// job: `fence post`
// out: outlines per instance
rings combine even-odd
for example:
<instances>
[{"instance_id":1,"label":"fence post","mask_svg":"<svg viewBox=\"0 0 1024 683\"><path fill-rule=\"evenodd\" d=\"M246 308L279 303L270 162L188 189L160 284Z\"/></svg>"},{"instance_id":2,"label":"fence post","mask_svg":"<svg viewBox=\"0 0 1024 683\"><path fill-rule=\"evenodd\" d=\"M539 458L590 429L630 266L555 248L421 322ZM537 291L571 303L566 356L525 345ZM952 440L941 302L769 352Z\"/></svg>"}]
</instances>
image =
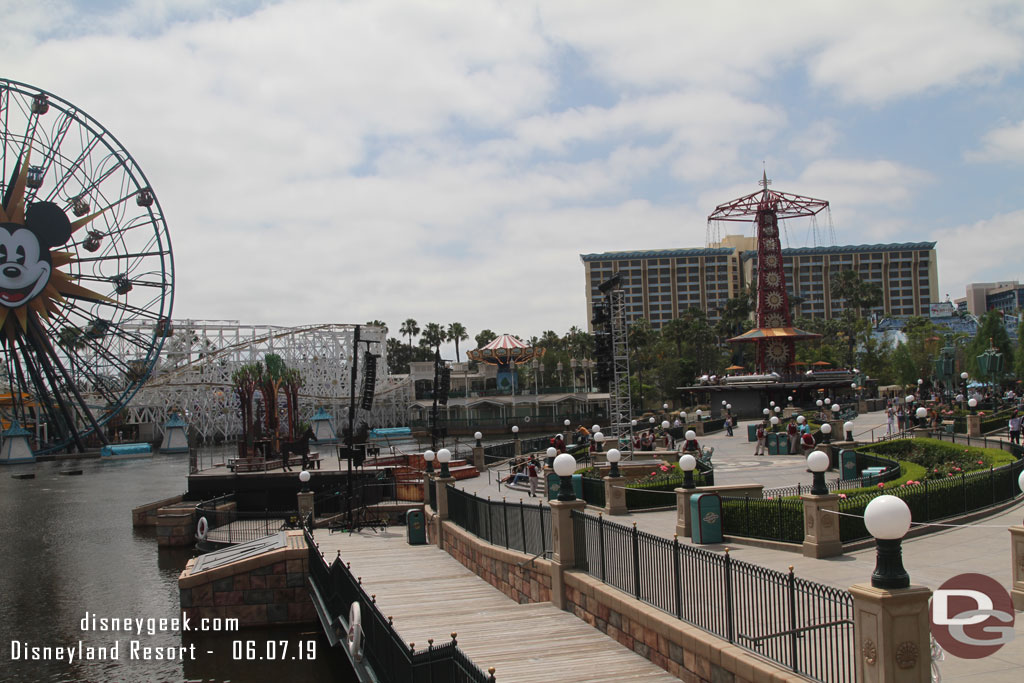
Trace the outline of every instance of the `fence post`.
<instances>
[{"instance_id":1,"label":"fence post","mask_svg":"<svg viewBox=\"0 0 1024 683\"><path fill-rule=\"evenodd\" d=\"M691 525L690 498L694 494L699 492L695 489L690 489L676 488L675 492L677 495L677 510L676 535L684 537L691 537Z\"/></svg>"},{"instance_id":2,"label":"fence post","mask_svg":"<svg viewBox=\"0 0 1024 683\"><path fill-rule=\"evenodd\" d=\"M635 597L639 600L641 596L640 583L641 578L640 565L640 560L638 530L634 521L632 532L632 541L634 590Z\"/></svg>"},{"instance_id":3,"label":"fence post","mask_svg":"<svg viewBox=\"0 0 1024 683\"><path fill-rule=\"evenodd\" d=\"M1013 568L1011 594L1015 610L1024 610L1024 525L1008 527L1011 537L1012 564Z\"/></svg>"},{"instance_id":4,"label":"fence post","mask_svg":"<svg viewBox=\"0 0 1024 683\"><path fill-rule=\"evenodd\" d=\"M804 536L802 551L804 556L819 559L843 554L837 515L839 496L835 494L814 495L804 494L799 497L803 502Z\"/></svg>"},{"instance_id":5,"label":"fence post","mask_svg":"<svg viewBox=\"0 0 1024 683\"><path fill-rule=\"evenodd\" d=\"M731 561L731 557L728 548L725 549L724 562L725 597L726 603L725 607L726 613L726 633L728 642L734 643L734 620L733 597L733 589Z\"/></svg>"},{"instance_id":6,"label":"fence post","mask_svg":"<svg viewBox=\"0 0 1024 683\"><path fill-rule=\"evenodd\" d=\"M964 508L965 514L968 510L967 494L966 485L966 474L962 472L960 477L961 481L961 485Z\"/></svg>"},{"instance_id":7,"label":"fence post","mask_svg":"<svg viewBox=\"0 0 1024 683\"><path fill-rule=\"evenodd\" d=\"M549 503L551 510L552 576L551 602L564 611L566 607L566 588L564 582L564 575L566 571L574 568L575 563L574 530L573 512L578 511L582 513L586 506L586 502L581 500L564 501L552 500Z\"/></svg>"},{"instance_id":8,"label":"fence post","mask_svg":"<svg viewBox=\"0 0 1024 683\"><path fill-rule=\"evenodd\" d=\"M682 619L682 588L681 584L680 553L680 548L678 540L678 536L673 536L673 552L672 556L673 560L674 592L676 611L676 615L678 619Z\"/></svg>"},{"instance_id":9,"label":"fence post","mask_svg":"<svg viewBox=\"0 0 1024 683\"><path fill-rule=\"evenodd\" d=\"M929 630L929 601L932 591L926 587L912 585L906 588L882 589L868 584L855 584L849 589L854 599L854 644L856 681L879 683L931 683L930 635Z\"/></svg>"},{"instance_id":10,"label":"fence post","mask_svg":"<svg viewBox=\"0 0 1024 683\"><path fill-rule=\"evenodd\" d=\"M605 499L605 513L611 515L622 515L627 514L626 493L624 486L625 478L608 476L603 478Z\"/></svg>"},{"instance_id":11,"label":"fence post","mask_svg":"<svg viewBox=\"0 0 1024 683\"><path fill-rule=\"evenodd\" d=\"M507 510L507 499L503 496L502 507L503 527L505 543L506 549L509 549L509 530Z\"/></svg>"},{"instance_id":12,"label":"fence post","mask_svg":"<svg viewBox=\"0 0 1024 683\"><path fill-rule=\"evenodd\" d=\"M797 627L795 596L795 586L794 567L790 564L787 579L787 589L789 616L789 635L790 645L791 665L794 672L799 673L798 660L798 648L797 641L798 635L796 631Z\"/></svg>"},{"instance_id":13,"label":"fence post","mask_svg":"<svg viewBox=\"0 0 1024 683\"><path fill-rule=\"evenodd\" d=\"M605 541L603 515L599 512L598 519L598 524L599 546L601 569L601 577L602 581L606 581L606 566Z\"/></svg>"}]
</instances>

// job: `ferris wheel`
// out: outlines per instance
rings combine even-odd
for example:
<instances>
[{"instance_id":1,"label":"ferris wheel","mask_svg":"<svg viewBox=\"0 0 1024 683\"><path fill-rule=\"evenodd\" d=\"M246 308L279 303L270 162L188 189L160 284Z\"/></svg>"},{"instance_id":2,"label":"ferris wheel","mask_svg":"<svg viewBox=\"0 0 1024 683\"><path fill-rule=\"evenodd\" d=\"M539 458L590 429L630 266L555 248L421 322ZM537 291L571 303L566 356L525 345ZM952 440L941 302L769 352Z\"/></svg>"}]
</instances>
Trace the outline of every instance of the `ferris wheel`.
<instances>
[{"instance_id":1,"label":"ferris wheel","mask_svg":"<svg viewBox=\"0 0 1024 683\"><path fill-rule=\"evenodd\" d=\"M105 442L102 426L118 414L152 371L165 337L169 336L173 293L173 259L167 226L155 194L137 163L108 130L75 105L39 88L0 78L0 330L0 418L6 428L13 420L36 433L38 453L73 447L83 450L90 438Z\"/></svg>"}]
</instances>

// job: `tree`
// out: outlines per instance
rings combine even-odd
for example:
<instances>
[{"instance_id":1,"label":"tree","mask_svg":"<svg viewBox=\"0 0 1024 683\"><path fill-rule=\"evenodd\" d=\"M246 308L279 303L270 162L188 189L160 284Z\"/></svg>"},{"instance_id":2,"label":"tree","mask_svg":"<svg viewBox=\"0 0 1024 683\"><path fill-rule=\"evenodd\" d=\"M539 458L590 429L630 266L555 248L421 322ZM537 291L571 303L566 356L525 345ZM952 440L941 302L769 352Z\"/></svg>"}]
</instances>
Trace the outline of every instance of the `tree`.
<instances>
[{"instance_id":1,"label":"tree","mask_svg":"<svg viewBox=\"0 0 1024 683\"><path fill-rule=\"evenodd\" d=\"M478 349L482 348L491 342L497 339L498 335L489 329L485 329L474 337Z\"/></svg>"},{"instance_id":2,"label":"tree","mask_svg":"<svg viewBox=\"0 0 1024 683\"><path fill-rule=\"evenodd\" d=\"M878 284L863 281L857 271L850 269L844 269L835 273L830 280L830 290L833 301L840 300L845 301L846 308L851 309L857 317L862 317L863 308L869 309L879 306L882 302L882 289Z\"/></svg>"},{"instance_id":3,"label":"tree","mask_svg":"<svg viewBox=\"0 0 1024 683\"><path fill-rule=\"evenodd\" d=\"M427 323L422 333L421 341L424 345L434 349L435 352L439 353L439 347L446 340L446 336L444 330L440 324L434 323Z\"/></svg>"},{"instance_id":4,"label":"tree","mask_svg":"<svg viewBox=\"0 0 1024 683\"><path fill-rule=\"evenodd\" d=\"M281 386L284 390L288 423L289 440L293 440L297 438L298 396L299 389L303 386L304 382L301 372L296 369L287 368L282 373Z\"/></svg>"},{"instance_id":5,"label":"tree","mask_svg":"<svg viewBox=\"0 0 1024 683\"><path fill-rule=\"evenodd\" d=\"M996 310L990 310L981 317L976 335L972 342L967 346L967 361L970 374L977 377L981 375L977 360L977 357L993 345L1003 356L1003 369L1009 369L1014 367L1013 348L1003 323L1003 317L1001 312ZM985 377L981 379L992 381L997 381L1002 378L990 377Z\"/></svg>"},{"instance_id":6,"label":"tree","mask_svg":"<svg viewBox=\"0 0 1024 683\"><path fill-rule=\"evenodd\" d=\"M388 328L387 324L382 321L378 320L367 321L366 326L371 326L384 328L383 329L386 336L388 332Z\"/></svg>"},{"instance_id":7,"label":"tree","mask_svg":"<svg viewBox=\"0 0 1024 683\"><path fill-rule=\"evenodd\" d=\"M262 363L257 363L242 365L232 374L231 379L238 397L242 424L242 443L248 446L253 427L253 407L252 403L255 392L263 373Z\"/></svg>"},{"instance_id":8,"label":"tree","mask_svg":"<svg viewBox=\"0 0 1024 683\"><path fill-rule=\"evenodd\" d=\"M277 398L281 385L284 380L287 368L282 358L276 354L266 354L264 358L265 365L259 384L264 401L265 409L265 424L272 441L272 449L276 452L278 448L278 430L279 422Z\"/></svg>"},{"instance_id":9,"label":"tree","mask_svg":"<svg viewBox=\"0 0 1024 683\"><path fill-rule=\"evenodd\" d=\"M639 407L643 411L644 397L643 371L650 361L650 347L657 338L657 335L646 318L641 317L632 322L629 326L627 332L627 341L631 357L630 368L635 371L637 375Z\"/></svg>"},{"instance_id":10,"label":"tree","mask_svg":"<svg viewBox=\"0 0 1024 683\"><path fill-rule=\"evenodd\" d=\"M460 362L460 356L459 345L460 341L464 341L469 339L468 333L465 327L459 322L454 322L449 324L446 333L447 340L454 342L456 351L456 361Z\"/></svg>"},{"instance_id":11,"label":"tree","mask_svg":"<svg viewBox=\"0 0 1024 683\"><path fill-rule=\"evenodd\" d=\"M400 334L409 338L408 345L411 353L412 348L413 337L419 334L421 330L419 328L416 320L410 318L403 322L400 327Z\"/></svg>"}]
</instances>

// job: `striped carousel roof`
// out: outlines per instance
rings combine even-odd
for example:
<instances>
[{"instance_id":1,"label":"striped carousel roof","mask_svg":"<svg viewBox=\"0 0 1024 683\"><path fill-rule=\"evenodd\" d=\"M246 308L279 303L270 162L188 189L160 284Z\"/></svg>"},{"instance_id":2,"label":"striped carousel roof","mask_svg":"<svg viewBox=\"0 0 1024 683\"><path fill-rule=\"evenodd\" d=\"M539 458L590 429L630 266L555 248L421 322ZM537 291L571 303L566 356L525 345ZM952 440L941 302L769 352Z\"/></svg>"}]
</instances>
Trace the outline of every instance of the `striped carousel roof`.
<instances>
[{"instance_id":1,"label":"striped carousel roof","mask_svg":"<svg viewBox=\"0 0 1024 683\"><path fill-rule=\"evenodd\" d=\"M543 347L532 347L513 335L503 334L480 349L467 351L467 357L472 360L492 364L522 363L537 357L542 357L547 349Z\"/></svg>"}]
</instances>

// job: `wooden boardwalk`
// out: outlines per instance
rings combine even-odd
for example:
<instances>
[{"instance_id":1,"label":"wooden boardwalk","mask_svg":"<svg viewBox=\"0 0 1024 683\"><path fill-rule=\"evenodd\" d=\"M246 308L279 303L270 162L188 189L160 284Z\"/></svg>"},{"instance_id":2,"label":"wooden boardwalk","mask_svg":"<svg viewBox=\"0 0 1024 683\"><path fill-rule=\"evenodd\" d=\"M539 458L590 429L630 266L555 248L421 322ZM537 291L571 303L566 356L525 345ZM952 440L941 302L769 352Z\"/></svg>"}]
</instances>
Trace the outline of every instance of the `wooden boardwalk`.
<instances>
[{"instance_id":1,"label":"wooden boardwalk","mask_svg":"<svg viewBox=\"0 0 1024 683\"><path fill-rule=\"evenodd\" d=\"M340 549L343 561L349 562L354 576L361 577L364 590L375 597L383 614L394 617L394 625L407 643L415 643L417 649L424 648L431 637L438 645L448 641L452 632L457 632L459 646L482 670L494 666L497 681L519 683L561 681L677 681L678 679L571 614L546 603L519 605L434 545L411 546L406 543L404 527L382 533L332 534L320 529L314 534L322 553L330 563Z\"/></svg>"}]
</instances>

